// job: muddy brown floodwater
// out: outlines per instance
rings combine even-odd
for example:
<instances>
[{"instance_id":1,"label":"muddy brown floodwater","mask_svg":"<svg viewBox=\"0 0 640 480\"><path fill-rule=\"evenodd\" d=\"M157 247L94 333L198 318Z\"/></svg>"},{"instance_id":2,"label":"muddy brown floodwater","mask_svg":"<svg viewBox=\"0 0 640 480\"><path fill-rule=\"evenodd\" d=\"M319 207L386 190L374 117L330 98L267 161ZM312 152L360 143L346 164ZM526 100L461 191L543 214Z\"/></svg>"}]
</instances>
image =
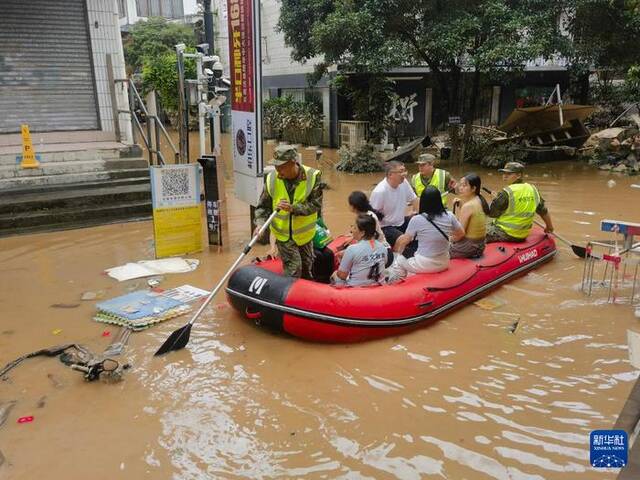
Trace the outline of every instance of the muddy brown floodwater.
<instances>
[{"instance_id":1,"label":"muddy brown floodwater","mask_svg":"<svg viewBox=\"0 0 640 480\"><path fill-rule=\"evenodd\" d=\"M194 327L188 347L160 358L151 356L168 335L187 320L183 316L133 335L121 359L133 364L121 384L88 383L54 358L33 358L14 369L0 385L0 403L16 402L0 432L1 479L110 479L309 478L588 479L615 478L616 473L592 469L589 465L589 431L611 428L639 372L629 364L625 331L637 322L629 305L608 305L601 291L589 299L578 290L583 264L561 243L556 259L490 294L505 304L491 312L470 304L426 328L402 336L353 345L319 345L268 333L244 320L219 296ZM80 301L83 291L102 292L107 299L147 285L144 279L119 283L102 273L108 267L153 257L152 222L138 222L0 239L0 366L26 353L65 342L78 342L100 352L112 341L101 332L116 330L91 321L96 301ZM532 166L527 172L547 201L558 232L578 243L597 237L600 218L638 220L639 190L630 187L632 178L611 176L574 162ZM234 260L249 237L248 208L234 199L231 181L227 181L228 219L226 246L190 256L202 261L196 272L164 276L163 289L188 284L210 289ZM324 177L332 187L325 195L325 219L334 233L345 232L351 222L345 198L354 189L370 191L381 174L347 175L324 167ZM477 168L490 188L500 187L500 176L493 172ZM305 162L314 166L312 151L304 151ZM34 416L32 423L17 423L23 416ZM521 320L515 334L509 330L516 319ZM253 254L265 253L268 247L258 246ZM447 167L458 177L461 168Z\"/></svg>"}]
</instances>

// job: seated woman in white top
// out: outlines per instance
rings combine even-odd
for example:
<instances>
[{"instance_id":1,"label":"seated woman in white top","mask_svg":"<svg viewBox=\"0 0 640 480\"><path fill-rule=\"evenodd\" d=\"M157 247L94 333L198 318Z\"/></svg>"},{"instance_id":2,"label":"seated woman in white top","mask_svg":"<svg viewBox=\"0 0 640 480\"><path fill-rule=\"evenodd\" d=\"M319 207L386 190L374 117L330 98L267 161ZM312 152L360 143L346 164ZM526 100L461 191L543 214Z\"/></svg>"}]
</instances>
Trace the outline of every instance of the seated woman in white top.
<instances>
[{"instance_id":1,"label":"seated woman in white top","mask_svg":"<svg viewBox=\"0 0 640 480\"><path fill-rule=\"evenodd\" d=\"M366 214L359 214L352 234L357 243L349 246L344 253L338 269L334 274L333 283L351 286L360 286L377 284L380 282L387 258L387 248L377 239L376 224L374 218Z\"/></svg>"},{"instance_id":2,"label":"seated woman in white top","mask_svg":"<svg viewBox=\"0 0 640 480\"><path fill-rule=\"evenodd\" d=\"M449 253L450 241L457 241L464 237L465 233L459 221L443 205L440 192L434 186L427 186L420 197L419 214L412 217L408 224L406 232L397 239L394 248L396 255L394 263L389 269L390 282L403 277L410 273L428 273L444 271L448 268L450 258ZM417 251L413 258L407 259L399 254L415 238L418 242Z\"/></svg>"}]
</instances>

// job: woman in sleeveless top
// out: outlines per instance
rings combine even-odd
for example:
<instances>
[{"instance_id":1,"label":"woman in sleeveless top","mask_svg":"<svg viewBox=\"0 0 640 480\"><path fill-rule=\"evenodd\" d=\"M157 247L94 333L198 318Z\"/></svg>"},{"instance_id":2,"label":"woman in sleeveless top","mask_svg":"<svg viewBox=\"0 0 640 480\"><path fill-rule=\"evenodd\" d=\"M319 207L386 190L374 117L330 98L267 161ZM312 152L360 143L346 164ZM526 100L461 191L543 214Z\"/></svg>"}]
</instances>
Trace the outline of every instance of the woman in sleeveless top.
<instances>
[{"instance_id":1,"label":"woman in sleeveless top","mask_svg":"<svg viewBox=\"0 0 640 480\"><path fill-rule=\"evenodd\" d=\"M459 180L457 187L459 198L454 201L454 211L465 232L464 237L459 241L452 243L450 250L450 258L475 258L481 256L484 250L485 245L486 227L486 215L489 211L488 205L481 193L481 180L479 176L474 173L469 173Z\"/></svg>"}]
</instances>

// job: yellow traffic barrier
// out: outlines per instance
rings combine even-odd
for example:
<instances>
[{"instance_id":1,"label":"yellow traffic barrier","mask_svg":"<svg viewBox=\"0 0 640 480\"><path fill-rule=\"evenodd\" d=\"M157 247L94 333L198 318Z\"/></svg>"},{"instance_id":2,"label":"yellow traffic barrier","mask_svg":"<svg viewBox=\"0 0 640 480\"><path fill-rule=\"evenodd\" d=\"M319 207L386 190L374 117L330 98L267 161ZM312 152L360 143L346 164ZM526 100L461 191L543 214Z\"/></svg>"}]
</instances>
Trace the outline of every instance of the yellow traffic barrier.
<instances>
[{"instance_id":1,"label":"yellow traffic barrier","mask_svg":"<svg viewBox=\"0 0 640 480\"><path fill-rule=\"evenodd\" d=\"M21 168L39 168L39 163L36 159L35 155L28 125L24 124L21 125L22 141L23 148L22 149L22 160L20 164Z\"/></svg>"}]
</instances>

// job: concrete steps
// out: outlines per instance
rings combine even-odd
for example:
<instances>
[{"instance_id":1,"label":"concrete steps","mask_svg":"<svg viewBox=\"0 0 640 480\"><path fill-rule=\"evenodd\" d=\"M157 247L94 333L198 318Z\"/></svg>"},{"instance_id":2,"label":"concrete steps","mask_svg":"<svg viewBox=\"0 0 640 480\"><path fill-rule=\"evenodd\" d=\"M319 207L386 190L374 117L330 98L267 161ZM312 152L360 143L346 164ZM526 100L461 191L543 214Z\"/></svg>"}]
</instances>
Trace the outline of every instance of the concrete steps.
<instances>
[{"instance_id":1,"label":"concrete steps","mask_svg":"<svg viewBox=\"0 0 640 480\"><path fill-rule=\"evenodd\" d=\"M40 165L34 169L22 169L15 159L20 149L14 146L0 147L0 236L22 233L63 229L150 218L152 213L148 163L137 146L127 146L113 142L90 142L86 143L46 145L39 149Z\"/></svg>"},{"instance_id":2,"label":"concrete steps","mask_svg":"<svg viewBox=\"0 0 640 480\"><path fill-rule=\"evenodd\" d=\"M152 213L150 187L148 181L141 183L113 183L113 181L95 182L88 187L84 184L65 184L66 189L41 187L39 191L13 191L0 193L0 236L80 227L125 221L149 219Z\"/></svg>"}]
</instances>

